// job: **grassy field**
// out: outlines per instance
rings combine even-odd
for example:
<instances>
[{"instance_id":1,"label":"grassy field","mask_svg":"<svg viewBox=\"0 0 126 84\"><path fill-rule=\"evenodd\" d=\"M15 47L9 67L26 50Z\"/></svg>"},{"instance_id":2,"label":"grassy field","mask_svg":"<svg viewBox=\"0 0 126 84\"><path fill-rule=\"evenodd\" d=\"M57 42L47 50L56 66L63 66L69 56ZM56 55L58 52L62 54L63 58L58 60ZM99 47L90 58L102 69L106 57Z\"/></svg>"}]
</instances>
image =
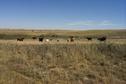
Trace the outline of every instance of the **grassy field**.
<instances>
[{"instance_id":1,"label":"grassy field","mask_svg":"<svg viewBox=\"0 0 126 84\"><path fill-rule=\"evenodd\" d=\"M4 30L4 29L2 30L1 28L0 33L0 39L15 39L19 37L25 37L27 39L31 39L31 37L35 36L39 37L40 36L44 36L46 38L68 38L69 36L73 36L77 38L81 38L81 39L86 37L88 36L96 38L97 37L103 36L107 36L109 38L125 38L126 40L126 30L94 30L82 31L78 31L72 30L74 31L70 30Z\"/></svg>"},{"instance_id":2,"label":"grassy field","mask_svg":"<svg viewBox=\"0 0 126 84\"><path fill-rule=\"evenodd\" d=\"M60 30L54 31L50 31L44 30L46 31L26 30L13 30L15 31L9 30L0 30L0 35L6 35L5 37L1 36L0 37L0 84L126 84L126 39L124 39L126 36L126 31L122 30L109 30L101 31L103 30L95 31L97 30L87 31L58 31ZM94 39L91 41L87 41L86 39L82 38L72 43L65 42L65 40L61 42L48 42L50 43L42 42L38 42L36 39L35 41L29 38L33 36L38 36L44 34L48 36L50 33L53 35L55 34L60 36L61 34L62 36L62 41L66 36L73 35L79 37L91 36L95 37L100 36L109 36L106 42L101 42ZM14 39L19 36L23 36L27 35L29 37L22 42L18 42ZM112 38L119 38L117 39L110 39Z\"/></svg>"}]
</instances>

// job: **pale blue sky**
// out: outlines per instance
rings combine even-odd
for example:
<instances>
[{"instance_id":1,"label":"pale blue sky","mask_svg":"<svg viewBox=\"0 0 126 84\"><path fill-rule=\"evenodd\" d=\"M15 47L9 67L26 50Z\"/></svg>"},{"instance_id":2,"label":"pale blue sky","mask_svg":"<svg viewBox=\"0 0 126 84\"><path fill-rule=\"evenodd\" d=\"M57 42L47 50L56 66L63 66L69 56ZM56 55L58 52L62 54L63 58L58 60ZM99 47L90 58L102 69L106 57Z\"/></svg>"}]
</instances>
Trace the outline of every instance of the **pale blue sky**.
<instances>
[{"instance_id":1,"label":"pale blue sky","mask_svg":"<svg viewBox=\"0 0 126 84\"><path fill-rule=\"evenodd\" d=\"M0 0L0 28L28 28L49 29L107 29L114 28L112 29L126 28L126 0Z\"/></svg>"}]
</instances>

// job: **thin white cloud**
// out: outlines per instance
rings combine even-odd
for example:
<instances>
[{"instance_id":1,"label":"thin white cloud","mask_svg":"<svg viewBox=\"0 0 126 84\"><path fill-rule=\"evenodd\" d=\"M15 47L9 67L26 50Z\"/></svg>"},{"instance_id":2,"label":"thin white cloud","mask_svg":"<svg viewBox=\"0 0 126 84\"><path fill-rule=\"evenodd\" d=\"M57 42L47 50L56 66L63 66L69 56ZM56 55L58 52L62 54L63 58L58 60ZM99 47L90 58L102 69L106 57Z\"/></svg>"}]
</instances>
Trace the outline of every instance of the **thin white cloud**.
<instances>
[{"instance_id":1,"label":"thin white cloud","mask_svg":"<svg viewBox=\"0 0 126 84\"><path fill-rule=\"evenodd\" d=\"M105 26L110 25L115 25L111 22L106 20L102 21L83 21L70 23L67 25L72 26L102 26L103 24L103 26L107 25Z\"/></svg>"},{"instance_id":2,"label":"thin white cloud","mask_svg":"<svg viewBox=\"0 0 126 84\"><path fill-rule=\"evenodd\" d=\"M102 21L101 23L98 24L101 25L115 25L109 21L105 20L106 21Z\"/></svg>"}]
</instances>

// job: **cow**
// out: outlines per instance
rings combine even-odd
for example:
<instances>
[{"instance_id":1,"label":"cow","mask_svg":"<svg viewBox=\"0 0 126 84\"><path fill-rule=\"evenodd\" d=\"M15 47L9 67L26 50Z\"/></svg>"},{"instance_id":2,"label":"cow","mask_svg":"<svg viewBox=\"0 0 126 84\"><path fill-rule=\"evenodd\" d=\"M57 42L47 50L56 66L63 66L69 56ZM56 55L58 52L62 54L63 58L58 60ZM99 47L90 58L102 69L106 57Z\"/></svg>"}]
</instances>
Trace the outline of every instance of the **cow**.
<instances>
[{"instance_id":1,"label":"cow","mask_svg":"<svg viewBox=\"0 0 126 84\"><path fill-rule=\"evenodd\" d=\"M33 40L37 39L37 37L33 36L35 37L32 37Z\"/></svg>"},{"instance_id":2,"label":"cow","mask_svg":"<svg viewBox=\"0 0 126 84\"><path fill-rule=\"evenodd\" d=\"M53 41L53 39L50 39L50 41Z\"/></svg>"},{"instance_id":3,"label":"cow","mask_svg":"<svg viewBox=\"0 0 126 84\"><path fill-rule=\"evenodd\" d=\"M23 38L17 38L17 41L23 41L25 39Z\"/></svg>"},{"instance_id":4,"label":"cow","mask_svg":"<svg viewBox=\"0 0 126 84\"><path fill-rule=\"evenodd\" d=\"M74 37L72 36L70 36L70 42L74 42Z\"/></svg>"},{"instance_id":5,"label":"cow","mask_svg":"<svg viewBox=\"0 0 126 84\"><path fill-rule=\"evenodd\" d=\"M97 38L97 40L102 41L106 41L107 38L105 37L99 37L101 38Z\"/></svg>"},{"instance_id":6,"label":"cow","mask_svg":"<svg viewBox=\"0 0 126 84\"><path fill-rule=\"evenodd\" d=\"M45 38L39 37L39 42L43 42L43 39Z\"/></svg>"},{"instance_id":7,"label":"cow","mask_svg":"<svg viewBox=\"0 0 126 84\"><path fill-rule=\"evenodd\" d=\"M86 37L87 40L92 40L92 38L90 37Z\"/></svg>"},{"instance_id":8,"label":"cow","mask_svg":"<svg viewBox=\"0 0 126 84\"><path fill-rule=\"evenodd\" d=\"M45 42L49 42L50 40L51 39L46 39Z\"/></svg>"},{"instance_id":9,"label":"cow","mask_svg":"<svg viewBox=\"0 0 126 84\"><path fill-rule=\"evenodd\" d=\"M58 42L59 42L58 38L57 41Z\"/></svg>"},{"instance_id":10,"label":"cow","mask_svg":"<svg viewBox=\"0 0 126 84\"><path fill-rule=\"evenodd\" d=\"M67 39L67 42L69 42L69 39Z\"/></svg>"}]
</instances>

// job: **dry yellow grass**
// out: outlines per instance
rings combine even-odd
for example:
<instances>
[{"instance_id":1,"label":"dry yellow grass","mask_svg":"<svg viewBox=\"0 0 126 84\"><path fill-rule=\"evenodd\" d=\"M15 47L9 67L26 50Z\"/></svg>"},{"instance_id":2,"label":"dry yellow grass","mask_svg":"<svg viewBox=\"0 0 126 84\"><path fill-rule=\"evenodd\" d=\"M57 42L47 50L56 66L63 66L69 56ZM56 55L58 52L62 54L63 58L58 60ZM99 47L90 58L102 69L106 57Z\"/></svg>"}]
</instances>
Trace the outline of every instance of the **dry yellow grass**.
<instances>
[{"instance_id":1,"label":"dry yellow grass","mask_svg":"<svg viewBox=\"0 0 126 84\"><path fill-rule=\"evenodd\" d=\"M85 31L87 32L81 31L50 31L44 30L46 31L16 30L0 30L0 35L2 39L0 41L0 84L126 84L126 39L122 38L116 39L112 39L108 38L106 42L101 42L97 40L95 38L91 41L89 41L84 38L76 38L75 42L66 42L66 38L56 38L51 42L40 42L37 40L33 40L29 38L25 39L24 40L23 42L17 41L15 35L20 34L21 36L28 35L32 36L35 35L48 34L69 35L81 36L86 35L91 35L95 36L99 35L103 36L104 34L116 37L125 37L124 31L120 33L116 33L121 31L119 31L113 32L115 31ZM60 42L56 42L56 39L60 39ZM12 36L8 41L9 35L13 35ZM8 35L7 36L3 38L4 34ZM11 38L13 37L14 39Z\"/></svg>"},{"instance_id":2,"label":"dry yellow grass","mask_svg":"<svg viewBox=\"0 0 126 84\"><path fill-rule=\"evenodd\" d=\"M125 73L126 67L126 63L125 59L126 53L125 54L126 49L126 45L125 41L120 40L121 43L113 41L109 42L102 42L94 41L88 42L89 41L82 42L78 42L68 43L63 42L55 43L57 42L51 43L43 43L36 41L26 40L22 42L18 42L14 40L0 40L0 83L3 84L101 84L125 84L126 82L126 77Z\"/></svg>"}]
</instances>

